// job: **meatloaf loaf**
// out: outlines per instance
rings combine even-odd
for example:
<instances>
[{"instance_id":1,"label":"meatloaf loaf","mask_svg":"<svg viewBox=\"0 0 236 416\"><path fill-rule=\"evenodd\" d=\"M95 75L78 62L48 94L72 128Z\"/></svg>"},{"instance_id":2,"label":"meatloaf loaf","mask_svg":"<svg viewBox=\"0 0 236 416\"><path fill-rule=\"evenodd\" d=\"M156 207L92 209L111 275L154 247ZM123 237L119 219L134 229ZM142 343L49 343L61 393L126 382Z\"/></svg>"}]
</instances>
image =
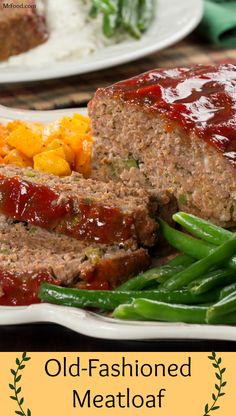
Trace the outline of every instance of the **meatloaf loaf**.
<instances>
[{"instance_id":1,"label":"meatloaf loaf","mask_svg":"<svg viewBox=\"0 0 236 416\"><path fill-rule=\"evenodd\" d=\"M158 226L154 218L165 206L168 212L171 199L164 193L159 197L139 187L130 187L120 183L110 182L106 183L88 179L84 179L81 175L75 173L70 176L61 178L36 171L30 168L23 169L10 165L0 165L0 213L18 221L27 221L32 224L82 240L90 241L105 244L118 244L135 249L140 245L151 246L156 243Z\"/></svg>"},{"instance_id":2,"label":"meatloaf loaf","mask_svg":"<svg viewBox=\"0 0 236 416\"><path fill-rule=\"evenodd\" d=\"M1 215L0 222L0 304L25 303L30 291L34 290L35 293L30 293L30 303L37 301L37 291L39 284L43 281L48 281L67 286L76 286L98 289L106 289L113 288L123 281L147 268L150 262L149 256L146 250L142 248L135 251L126 250L117 246L109 246L85 243L63 235L59 235L37 227L14 222Z\"/></svg>"},{"instance_id":3,"label":"meatloaf loaf","mask_svg":"<svg viewBox=\"0 0 236 416\"><path fill-rule=\"evenodd\" d=\"M143 177L142 181L157 190L169 189L177 197L179 208L210 220L223 226L230 227L236 224L236 66L231 64L224 64L216 66L197 66L193 68L157 69L118 83L107 88L98 90L89 105L89 114L92 120L92 132L97 138L94 154L94 176L104 180L115 176L115 167L119 167L116 172L119 176L123 161L128 159L134 161L140 169L132 167L132 176Z\"/></svg>"},{"instance_id":4,"label":"meatloaf loaf","mask_svg":"<svg viewBox=\"0 0 236 416\"><path fill-rule=\"evenodd\" d=\"M48 34L45 19L43 15L37 13L36 3L35 0L26 0L23 4L22 0L12 0L8 2L4 0L0 0L0 61L8 59L10 56L19 54L27 51L45 42L48 38Z\"/></svg>"}]
</instances>

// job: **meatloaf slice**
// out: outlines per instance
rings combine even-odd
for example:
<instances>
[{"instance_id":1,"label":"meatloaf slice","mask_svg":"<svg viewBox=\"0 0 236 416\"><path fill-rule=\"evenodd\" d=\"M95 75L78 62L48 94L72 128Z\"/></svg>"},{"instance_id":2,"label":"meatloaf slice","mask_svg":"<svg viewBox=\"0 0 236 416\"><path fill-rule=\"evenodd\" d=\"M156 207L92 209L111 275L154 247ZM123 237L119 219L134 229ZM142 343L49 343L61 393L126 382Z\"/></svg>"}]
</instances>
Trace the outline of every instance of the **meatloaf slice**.
<instances>
[{"instance_id":1,"label":"meatloaf slice","mask_svg":"<svg viewBox=\"0 0 236 416\"><path fill-rule=\"evenodd\" d=\"M1 214L0 219L0 294L0 304L6 303L4 293L9 296L13 284L9 286L9 282L20 281L19 290L23 291L35 281L39 283L44 280L67 286L76 286L99 289L100 288L106 289L113 288L121 282L138 273L146 269L150 263L150 259L146 250L141 248L135 251L121 249L117 246L110 247L103 245L85 243L63 235L57 235L41 228L21 223L14 223Z\"/></svg>"},{"instance_id":2,"label":"meatloaf slice","mask_svg":"<svg viewBox=\"0 0 236 416\"><path fill-rule=\"evenodd\" d=\"M119 183L110 182L106 183L84 178L76 173L64 178L42 173L29 168L24 169L9 165L0 165L0 213L19 221L27 221L35 225L82 240L90 241L105 244L118 244L135 249L140 245L149 246L154 245L157 239L157 224L154 218L163 207L168 206L171 202L169 197L164 192L160 198L148 191L139 187L132 187Z\"/></svg>"},{"instance_id":3,"label":"meatloaf slice","mask_svg":"<svg viewBox=\"0 0 236 416\"><path fill-rule=\"evenodd\" d=\"M27 51L45 42L48 38L48 34L46 26L45 17L37 13L36 3L35 0L26 0L23 5L22 0L12 0L8 2L4 0L0 0L0 61L8 59L10 56L19 54Z\"/></svg>"},{"instance_id":4,"label":"meatloaf slice","mask_svg":"<svg viewBox=\"0 0 236 416\"><path fill-rule=\"evenodd\" d=\"M159 69L151 71L126 81L122 81L107 88L98 90L89 105L89 114L92 120L92 132L97 138L94 150L94 176L104 180L115 176L115 169L119 177L122 170L122 161L129 159L135 160L139 168L132 168L134 178L136 170L138 176L151 187L160 191L167 189L173 192L178 201L179 208L210 220L223 226L234 226L236 222L236 66L231 64L215 66L198 66L194 68Z\"/></svg>"}]
</instances>

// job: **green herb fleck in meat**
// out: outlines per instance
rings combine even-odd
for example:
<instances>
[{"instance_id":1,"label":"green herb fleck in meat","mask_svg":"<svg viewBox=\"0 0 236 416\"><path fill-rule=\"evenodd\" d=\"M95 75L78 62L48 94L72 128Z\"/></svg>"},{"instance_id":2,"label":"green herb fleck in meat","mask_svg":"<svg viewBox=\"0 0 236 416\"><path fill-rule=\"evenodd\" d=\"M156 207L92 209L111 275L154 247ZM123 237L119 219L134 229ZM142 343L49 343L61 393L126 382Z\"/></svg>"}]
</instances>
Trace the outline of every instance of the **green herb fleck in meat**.
<instances>
[{"instance_id":1,"label":"green herb fleck in meat","mask_svg":"<svg viewBox=\"0 0 236 416\"><path fill-rule=\"evenodd\" d=\"M185 194L180 194L178 198L178 202L183 205L186 205L187 203L187 195Z\"/></svg>"},{"instance_id":2,"label":"green herb fleck in meat","mask_svg":"<svg viewBox=\"0 0 236 416\"><path fill-rule=\"evenodd\" d=\"M5 255L9 255L11 252L10 248L8 247L3 247L2 249L1 247L0 253Z\"/></svg>"},{"instance_id":3,"label":"green herb fleck in meat","mask_svg":"<svg viewBox=\"0 0 236 416\"><path fill-rule=\"evenodd\" d=\"M130 169L134 167L134 168L138 168L139 166L138 167L138 163L135 159L131 158L129 159L123 160L123 162L124 166L128 169Z\"/></svg>"},{"instance_id":4,"label":"green herb fleck in meat","mask_svg":"<svg viewBox=\"0 0 236 416\"><path fill-rule=\"evenodd\" d=\"M79 215L74 216L71 221L72 226L75 226L79 224L81 220L81 215L77 214Z\"/></svg>"},{"instance_id":5,"label":"green herb fleck in meat","mask_svg":"<svg viewBox=\"0 0 236 416\"><path fill-rule=\"evenodd\" d=\"M92 264L96 264L100 261L101 257L101 252L99 248L88 248L85 250L85 254L88 259Z\"/></svg>"},{"instance_id":6,"label":"green herb fleck in meat","mask_svg":"<svg viewBox=\"0 0 236 416\"><path fill-rule=\"evenodd\" d=\"M36 176L36 172L29 171L25 173L27 177L31 178L32 176L32 178Z\"/></svg>"},{"instance_id":7,"label":"green herb fleck in meat","mask_svg":"<svg viewBox=\"0 0 236 416\"><path fill-rule=\"evenodd\" d=\"M32 234L33 234L37 231L37 227L33 226L32 225L29 229L29 233Z\"/></svg>"}]
</instances>

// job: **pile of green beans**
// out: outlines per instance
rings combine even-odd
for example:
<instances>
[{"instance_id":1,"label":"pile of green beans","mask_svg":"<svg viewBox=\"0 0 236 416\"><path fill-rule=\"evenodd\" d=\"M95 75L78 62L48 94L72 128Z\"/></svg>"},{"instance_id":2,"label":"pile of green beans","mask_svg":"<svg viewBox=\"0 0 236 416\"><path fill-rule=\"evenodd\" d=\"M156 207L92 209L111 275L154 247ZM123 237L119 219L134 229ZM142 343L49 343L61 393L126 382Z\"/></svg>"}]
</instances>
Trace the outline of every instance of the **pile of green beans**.
<instances>
[{"instance_id":1,"label":"pile of green beans","mask_svg":"<svg viewBox=\"0 0 236 416\"><path fill-rule=\"evenodd\" d=\"M105 36L109 38L118 33L124 31L128 33L132 36L138 39L141 37L142 33L148 29L155 15L156 0L92 0L92 6L90 12L90 17L95 18L99 13L103 13L103 32Z\"/></svg>"},{"instance_id":2,"label":"pile of green beans","mask_svg":"<svg viewBox=\"0 0 236 416\"><path fill-rule=\"evenodd\" d=\"M173 303L154 300L145 298L135 299L129 304L121 305L117 307L113 313L113 317L121 319L152 320L174 322L181 322L203 324L215 324L236 325L236 233L231 232L192 215L179 212L172 218L194 236L186 234L171 227L162 220L159 221L162 234L170 244L185 255L195 259L180 271L162 280L159 285L159 290L163 289L172 293L173 291L186 290L195 295L210 294L213 290L217 296L217 288L219 292L218 300L211 303L210 298L207 305L182 302Z\"/></svg>"},{"instance_id":3,"label":"pile of green beans","mask_svg":"<svg viewBox=\"0 0 236 416\"><path fill-rule=\"evenodd\" d=\"M83 308L90 307L109 311L113 311L113 317L117 319L130 320L142 320L176 322L182 322L194 324L213 324L236 325L236 233L224 229L190 214L180 212L173 215L174 220L192 235L176 230L163 221L159 219L160 231L167 241L181 253L163 266L152 268L120 285L116 290L109 291L89 290L83 290L71 288L65 288L46 283L41 285L39 296L43 301L64 305Z\"/></svg>"}]
</instances>

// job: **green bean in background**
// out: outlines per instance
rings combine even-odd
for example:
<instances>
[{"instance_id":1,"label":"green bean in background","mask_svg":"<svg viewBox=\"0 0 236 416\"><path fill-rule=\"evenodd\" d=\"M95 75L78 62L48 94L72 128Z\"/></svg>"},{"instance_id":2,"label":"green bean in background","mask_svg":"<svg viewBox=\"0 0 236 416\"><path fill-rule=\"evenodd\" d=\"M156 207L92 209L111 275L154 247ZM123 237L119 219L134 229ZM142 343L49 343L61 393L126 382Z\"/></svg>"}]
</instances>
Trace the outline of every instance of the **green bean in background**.
<instances>
[{"instance_id":1,"label":"green bean in background","mask_svg":"<svg viewBox=\"0 0 236 416\"><path fill-rule=\"evenodd\" d=\"M177 230L169 226L167 223L160 219L157 220L159 224L161 233L164 237L169 243L171 245L181 252L186 254L198 260L203 258L207 256L213 252L216 248L216 246L201 240L197 240L197 239L191 236ZM225 265L230 268L236 270L236 254L230 258Z\"/></svg>"},{"instance_id":2,"label":"green bean in background","mask_svg":"<svg viewBox=\"0 0 236 416\"><path fill-rule=\"evenodd\" d=\"M215 225L207 221L188 213L183 212L179 212L173 215L173 219L187 230L197 237L202 239L210 243L215 245L219 245L225 242L232 237L232 232L221 227Z\"/></svg>"},{"instance_id":3,"label":"green bean in background","mask_svg":"<svg viewBox=\"0 0 236 416\"><path fill-rule=\"evenodd\" d=\"M208 308L207 314L206 317L207 323L211 323L213 324L218 322L219 317L223 317L225 315L236 312L236 292L233 292L216 303Z\"/></svg>"},{"instance_id":4,"label":"green bean in background","mask_svg":"<svg viewBox=\"0 0 236 416\"><path fill-rule=\"evenodd\" d=\"M90 17L95 18L101 13L103 14L103 32L105 36L109 38L115 35L115 33L122 32L127 32L138 40L141 36L141 34L147 30L155 16L156 0L91 0L91 8L89 13Z\"/></svg>"},{"instance_id":5,"label":"green bean in background","mask_svg":"<svg viewBox=\"0 0 236 416\"><path fill-rule=\"evenodd\" d=\"M187 285L194 280L202 276L212 269L222 265L226 264L229 259L236 253L236 236L232 237L232 238L221 245L216 247L209 255L200 260L194 263L181 272L180 272L173 276L163 283L162 287L168 290L173 290L180 289Z\"/></svg>"},{"instance_id":6,"label":"green bean in background","mask_svg":"<svg viewBox=\"0 0 236 416\"><path fill-rule=\"evenodd\" d=\"M198 294L204 293L210 290L220 286L223 286L236 281L236 271L234 270L223 269L220 269L210 272L206 275L200 278L195 280L188 285L188 289L189 289L191 293Z\"/></svg>"},{"instance_id":7,"label":"green bean in background","mask_svg":"<svg viewBox=\"0 0 236 416\"><path fill-rule=\"evenodd\" d=\"M219 291L213 291L206 294L198 295L194 295L187 290L173 291L169 292L165 290L147 291L124 291L126 292L116 291L88 290L73 288L66 288L46 283L45 283L40 286L39 294L39 298L47 302L59 304L61 305L82 308L89 308L87 307L100 308L106 310L112 310L121 304L127 303L128 304L132 302L132 300L140 297L172 303L182 303L191 304L211 302L217 301L219 297Z\"/></svg>"},{"instance_id":8,"label":"green bean in background","mask_svg":"<svg viewBox=\"0 0 236 416\"><path fill-rule=\"evenodd\" d=\"M138 11L138 27L141 32L142 32L146 31L149 27L155 16L155 10L156 0L139 0Z\"/></svg>"},{"instance_id":9,"label":"green bean in background","mask_svg":"<svg viewBox=\"0 0 236 416\"><path fill-rule=\"evenodd\" d=\"M129 34L138 39L141 37L141 33L138 27L139 11L138 12L139 4L139 0L122 0L121 11L121 22L122 26L126 29Z\"/></svg>"},{"instance_id":10,"label":"green bean in background","mask_svg":"<svg viewBox=\"0 0 236 416\"><path fill-rule=\"evenodd\" d=\"M147 271L136 276L128 280L119 286L116 290L122 291L131 290L140 290L145 288L149 286L152 282L160 283L164 282L168 278L182 270L189 265L193 263L194 260L188 256L183 255L179 255L170 261L165 265L147 270Z\"/></svg>"},{"instance_id":11,"label":"green bean in background","mask_svg":"<svg viewBox=\"0 0 236 416\"><path fill-rule=\"evenodd\" d=\"M96 18L98 15L99 11L97 7L93 5L92 6L90 10L89 15L91 18Z\"/></svg>"},{"instance_id":12,"label":"green bean in background","mask_svg":"<svg viewBox=\"0 0 236 416\"><path fill-rule=\"evenodd\" d=\"M111 2L114 6L115 9L116 7L116 12L114 13L104 14L103 19L103 33L104 33L106 37L111 38L115 33L119 23L119 12L120 12L119 8L120 0L110 0Z\"/></svg>"},{"instance_id":13,"label":"green bean in background","mask_svg":"<svg viewBox=\"0 0 236 416\"><path fill-rule=\"evenodd\" d=\"M117 9L112 0L92 0L92 8L96 8L101 12L105 14L109 14L116 13L117 11Z\"/></svg>"},{"instance_id":14,"label":"green bean in background","mask_svg":"<svg viewBox=\"0 0 236 416\"><path fill-rule=\"evenodd\" d=\"M111 15L104 15L103 20L103 32L106 37L110 38L115 34L116 28L117 28L118 16L114 14L109 14Z\"/></svg>"}]
</instances>

